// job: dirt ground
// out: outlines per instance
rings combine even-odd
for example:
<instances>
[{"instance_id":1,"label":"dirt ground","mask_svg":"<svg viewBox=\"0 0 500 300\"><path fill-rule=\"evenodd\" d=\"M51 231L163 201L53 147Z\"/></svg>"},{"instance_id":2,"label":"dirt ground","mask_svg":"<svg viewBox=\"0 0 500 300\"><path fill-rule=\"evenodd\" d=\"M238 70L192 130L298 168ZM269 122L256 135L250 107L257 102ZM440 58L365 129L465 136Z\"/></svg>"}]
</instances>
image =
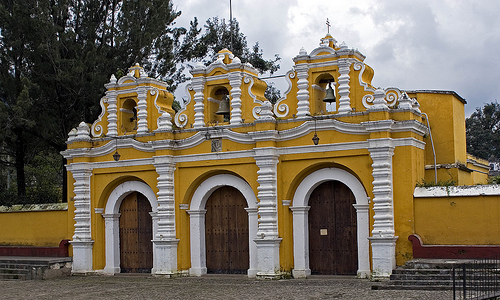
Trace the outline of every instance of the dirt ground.
<instances>
[{"instance_id":1,"label":"dirt ground","mask_svg":"<svg viewBox=\"0 0 500 300\"><path fill-rule=\"evenodd\" d=\"M368 280L349 277L327 276L315 276L307 279L263 280L250 279L243 275L207 275L200 277L187 277L170 279L150 276L74 276L44 280L16 281L0 281L0 299L430 299L434 300L443 299L452 299L452 291L413 291L371 290L372 283Z\"/></svg>"}]
</instances>

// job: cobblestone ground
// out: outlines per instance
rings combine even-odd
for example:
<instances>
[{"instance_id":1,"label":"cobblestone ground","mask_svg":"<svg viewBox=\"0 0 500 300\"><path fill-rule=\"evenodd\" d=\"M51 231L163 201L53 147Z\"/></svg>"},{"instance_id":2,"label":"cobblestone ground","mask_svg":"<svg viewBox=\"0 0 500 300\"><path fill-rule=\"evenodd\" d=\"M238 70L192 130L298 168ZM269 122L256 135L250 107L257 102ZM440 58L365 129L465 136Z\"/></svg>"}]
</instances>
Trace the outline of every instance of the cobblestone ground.
<instances>
[{"instance_id":1,"label":"cobblestone ground","mask_svg":"<svg viewBox=\"0 0 500 300\"><path fill-rule=\"evenodd\" d=\"M268 281L249 279L244 276L224 275L208 275L201 277L188 277L172 279L144 276L76 276L46 280L18 281L0 281L0 299L147 299L434 299L452 299L452 291L409 291L371 290L371 281L346 277L315 277L307 279L295 279Z\"/></svg>"}]
</instances>

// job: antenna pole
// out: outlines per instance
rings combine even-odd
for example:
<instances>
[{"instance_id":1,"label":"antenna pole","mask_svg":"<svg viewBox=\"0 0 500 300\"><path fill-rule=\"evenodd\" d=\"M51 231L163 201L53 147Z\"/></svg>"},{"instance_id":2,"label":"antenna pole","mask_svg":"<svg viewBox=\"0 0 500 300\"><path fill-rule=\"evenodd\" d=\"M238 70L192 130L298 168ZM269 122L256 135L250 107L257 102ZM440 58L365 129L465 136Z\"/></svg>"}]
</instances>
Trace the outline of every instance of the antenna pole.
<instances>
[{"instance_id":1,"label":"antenna pole","mask_svg":"<svg viewBox=\"0 0 500 300\"><path fill-rule=\"evenodd\" d=\"M232 15L232 2L233 1L229 0L230 8L230 50L232 53L233 49L233 32Z\"/></svg>"}]
</instances>

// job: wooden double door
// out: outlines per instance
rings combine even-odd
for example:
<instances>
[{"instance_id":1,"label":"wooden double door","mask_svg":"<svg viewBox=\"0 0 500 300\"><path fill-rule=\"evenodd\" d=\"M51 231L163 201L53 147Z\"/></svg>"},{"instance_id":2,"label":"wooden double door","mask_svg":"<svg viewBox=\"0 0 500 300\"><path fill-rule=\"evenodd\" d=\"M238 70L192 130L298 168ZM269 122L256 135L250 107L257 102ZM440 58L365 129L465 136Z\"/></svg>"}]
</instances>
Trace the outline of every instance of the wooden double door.
<instances>
[{"instance_id":1,"label":"wooden double door","mask_svg":"<svg viewBox=\"0 0 500 300\"><path fill-rule=\"evenodd\" d=\"M207 201L206 205L205 228L206 254L206 261L207 273L226 274L246 274L249 268L249 238L248 215L245 209L246 205L246 201L243 195L235 188L228 186L224 186L214 191Z\"/></svg>"},{"instance_id":2,"label":"wooden double door","mask_svg":"<svg viewBox=\"0 0 500 300\"><path fill-rule=\"evenodd\" d=\"M309 204L310 208L308 216L309 224L309 263L312 274L329 275L356 275L358 267L357 236L357 217L355 208L353 206L355 199L351 190L345 185L338 181L328 181L319 185L312 193L309 200Z\"/></svg>"},{"instance_id":3,"label":"wooden double door","mask_svg":"<svg viewBox=\"0 0 500 300\"><path fill-rule=\"evenodd\" d=\"M120 267L122 273L150 273L153 265L152 228L151 205L145 196L137 192L133 192L127 196L122 202L120 208L119 230L120 240Z\"/></svg>"}]
</instances>

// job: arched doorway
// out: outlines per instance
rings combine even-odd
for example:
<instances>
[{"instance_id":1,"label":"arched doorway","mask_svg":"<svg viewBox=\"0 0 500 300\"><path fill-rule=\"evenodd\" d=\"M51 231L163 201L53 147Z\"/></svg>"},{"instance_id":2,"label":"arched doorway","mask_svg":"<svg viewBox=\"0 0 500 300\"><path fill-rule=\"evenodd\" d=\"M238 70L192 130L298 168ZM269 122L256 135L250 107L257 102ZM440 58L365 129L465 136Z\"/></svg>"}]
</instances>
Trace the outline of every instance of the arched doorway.
<instances>
[{"instance_id":1,"label":"arched doorway","mask_svg":"<svg viewBox=\"0 0 500 300\"><path fill-rule=\"evenodd\" d=\"M229 186L224 186L214 190L206 202L205 230L206 252L206 261L207 273L226 274L246 274L249 268L249 235L248 214L245 208L247 205L245 198L236 188Z\"/></svg>"},{"instance_id":2,"label":"arched doorway","mask_svg":"<svg viewBox=\"0 0 500 300\"><path fill-rule=\"evenodd\" d=\"M356 211L353 205L356 204L354 195L346 185L338 181L327 181L322 183L314 189L309 198L309 222L308 226L309 232L309 264L312 274L329 275L356 275L358 268L357 237L357 216Z\"/></svg>"},{"instance_id":3,"label":"arched doorway","mask_svg":"<svg viewBox=\"0 0 500 300\"><path fill-rule=\"evenodd\" d=\"M314 190L324 182L333 181L337 181L347 186L354 196L356 203L354 206L357 217L356 221L357 227L357 266L358 264L357 276L361 278L369 277L370 273L369 246L369 211L368 196L361 182L354 175L347 171L339 168L324 168L313 172L304 178L297 188L292 200L293 206L289 208L292 210L293 218L294 263L293 276L297 278L306 277L311 274L310 264L309 233L309 223L308 219L313 216L309 214L310 206L310 197Z\"/></svg>"},{"instance_id":4,"label":"arched doorway","mask_svg":"<svg viewBox=\"0 0 500 300\"><path fill-rule=\"evenodd\" d=\"M150 214L152 210L149 202L143 194L136 192L132 192L124 198L120 206L119 213L120 213L119 224L120 254L120 271L123 273L150 273L153 266L153 248L152 241L153 237L152 228L152 218Z\"/></svg>"}]
</instances>

